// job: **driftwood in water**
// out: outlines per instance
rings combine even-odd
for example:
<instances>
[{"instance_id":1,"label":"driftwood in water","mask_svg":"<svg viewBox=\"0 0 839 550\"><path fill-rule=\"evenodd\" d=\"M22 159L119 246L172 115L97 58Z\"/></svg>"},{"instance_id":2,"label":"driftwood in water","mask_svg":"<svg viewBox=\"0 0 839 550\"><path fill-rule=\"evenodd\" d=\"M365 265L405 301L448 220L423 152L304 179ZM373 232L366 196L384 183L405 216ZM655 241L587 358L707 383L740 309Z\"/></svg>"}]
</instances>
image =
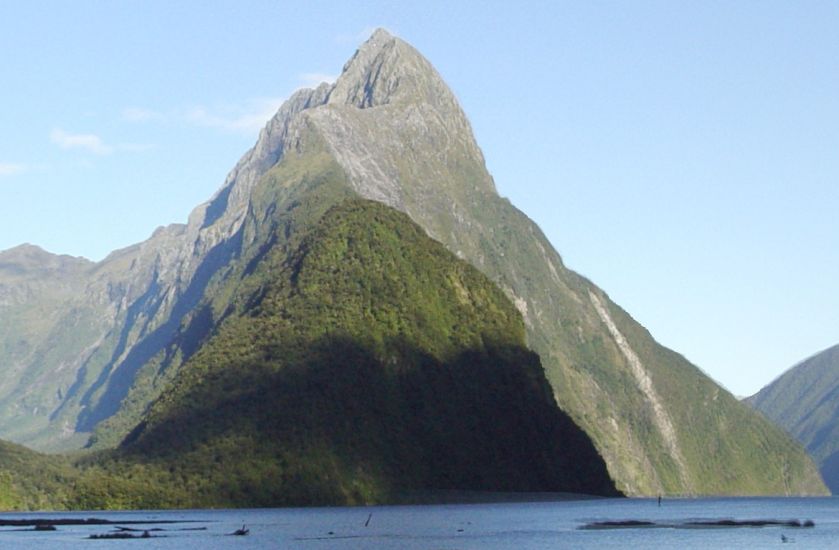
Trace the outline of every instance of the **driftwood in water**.
<instances>
[{"instance_id":1,"label":"driftwood in water","mask_svg":"<svg viewBox=\"0 0 839 550\"><path fill-rule=\"evenodd\" d=\"M234 536L245 536L249 534L249 528L248 530L244 524L241 529L237 529L237 530L231 533L229 533L229 535Z\"/></svg>"},{"instance_id":2,"label":"driftwood in water","mask_svg":"<svg viewBox=\"0 0 839 550\"><path fill-rule=\"evenodd\" d=\"M812 520L806 520L802 522L798 520L779 520L771 519L749 520L718 519L710 520L690 520L682 522L656 522L644 520L622 520L594 522L583 525L578 529L593 530L618 529L647 528L698 529L760 527L771 527L776 526L794 528L807 528L816 526Z\"/></svg>"},{"instance_id":3,"label":"driftwood in water","mask_svg":"<svg viewBox=\"0 0 839 550\"><path fill-rule=\"evenodd\" d=\"M198 520L126 520L118 521L95 518L30 518L16 519L0 518L0 527L22 527L29 526L36 527L42 525L62 526L71 525L139 525L162 524L197 523L203 522Z\"/></svg>"},{"instance_id":4,"label":"driftwood in water","mask_svg":"<svg viewBox=\"0 0 839 550\"><path fill-rule=\"evenodd\" d=\"M153 538L151 534L147 530L142 532L142 534L134 534L129 532L121 531L113 533L92 534L87 538L92 539L126 539L149 538Z\"/></svg>"}]
</instances>

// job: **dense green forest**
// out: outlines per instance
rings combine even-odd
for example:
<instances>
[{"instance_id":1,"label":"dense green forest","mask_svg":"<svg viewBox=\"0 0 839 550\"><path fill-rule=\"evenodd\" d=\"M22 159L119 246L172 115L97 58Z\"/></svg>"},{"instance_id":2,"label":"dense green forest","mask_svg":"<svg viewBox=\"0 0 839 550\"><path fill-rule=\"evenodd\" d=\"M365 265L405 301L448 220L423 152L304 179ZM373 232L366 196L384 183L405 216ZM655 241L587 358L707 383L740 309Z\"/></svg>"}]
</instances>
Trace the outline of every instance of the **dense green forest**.
<instances>
[{"instance_id":1,"label":"dense green forest","mask_svg":"<svg viewBox=\"0 0 839 550\"><path fill-rule=\"evenodd\" d=\"M143 420L117 449L100 451L71 459L44 459L53 477L73 480L63 500L36 504L49 507L124 508L378 503L395 501L414 491L444 490L616 492L603 463L587 436L557 407L537 355L525 348L522 317L501 291L477 270L454 256L402 214L372 201L348 200L328 211L292 254L269 252L242 281L231 302L231 311L211 338L185 365Z\"/></svg>"}]
</instances>

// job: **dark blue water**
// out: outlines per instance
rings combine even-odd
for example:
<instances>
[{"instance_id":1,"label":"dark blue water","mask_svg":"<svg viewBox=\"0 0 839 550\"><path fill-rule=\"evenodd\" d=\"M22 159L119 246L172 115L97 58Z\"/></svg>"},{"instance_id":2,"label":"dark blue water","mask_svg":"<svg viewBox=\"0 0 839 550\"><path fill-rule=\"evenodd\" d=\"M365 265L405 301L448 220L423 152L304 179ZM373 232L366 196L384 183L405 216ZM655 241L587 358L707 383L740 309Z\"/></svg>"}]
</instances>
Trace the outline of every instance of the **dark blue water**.
<instances>
[{"instance_id":1,"label":"dark blue water","mask_svg":"<svg viewBox=\"0 0 839 550\"><path fill-rule=\"evenodd\" d=\"M0 528L0 548L143 548L212 550L224 548L333 549L470 549L655 548L701 549L710 548L839 548L839 498L755 498L751 499L665 499L660 508L655 500L621 499L554 502L352 508L174 511L53 514L0 514L4 518L58 517L103 518L120 522L173 520L185 523L150 525L165 530L152 532L155 538L139 540L89 540L89 535L114 531L110 526L60 526L55 532L34 532ZM811 519L817 525L813 528L764 527L760 528L579 530L585 523L608 520L647 520L675 525L691 519L724 519L744 520L755 519ZM251 535L240 537L226 535L245 524Z\"/></svg>"}]
</instances>

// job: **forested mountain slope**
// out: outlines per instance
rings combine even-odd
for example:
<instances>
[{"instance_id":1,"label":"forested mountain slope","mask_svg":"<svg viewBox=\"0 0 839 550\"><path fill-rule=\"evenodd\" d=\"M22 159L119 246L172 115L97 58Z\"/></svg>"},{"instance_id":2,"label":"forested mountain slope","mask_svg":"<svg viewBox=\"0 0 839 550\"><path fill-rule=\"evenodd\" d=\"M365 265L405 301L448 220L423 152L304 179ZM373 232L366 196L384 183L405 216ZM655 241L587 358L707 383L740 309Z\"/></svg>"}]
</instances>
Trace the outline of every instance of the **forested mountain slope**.
<instances>
[{"instance_id":1,"label":"forested mountain slope","mask_svg":"<svg viewBox=\"0 0 839 550\"><path fill-rule=\"evenodd\" d=\"M750 404L795 437L809 452L819 467L825 483L835 495L839 490L839 344L800 362L748 400Z\"/></svg>"}]
</instances>

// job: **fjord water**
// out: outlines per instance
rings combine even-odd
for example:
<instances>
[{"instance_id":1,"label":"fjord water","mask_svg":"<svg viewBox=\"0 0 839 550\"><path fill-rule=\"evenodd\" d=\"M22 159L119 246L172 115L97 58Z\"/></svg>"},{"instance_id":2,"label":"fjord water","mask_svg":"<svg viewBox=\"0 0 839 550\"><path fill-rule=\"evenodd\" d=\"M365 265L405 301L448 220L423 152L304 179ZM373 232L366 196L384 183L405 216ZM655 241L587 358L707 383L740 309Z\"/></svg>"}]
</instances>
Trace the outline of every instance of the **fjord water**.
<instances>
[{"instance_id":1,"label":"fjord water","mask_svg":"<svg viewBox=\"0 0 839 550\"><path fill-rule=\"evenodd\" d=\"M147 525L165 530L153 532L155 539L89 541L89 534L111 532L111 526L63 526L53 533L0 529L0 546L12 548L42 548L137 547L161 549L193 547L208 550L231 548L326 549L480 549L637 548L769 548L783 543L782 535L799 548L835 548L839 543L839 498L727 498L723 499L664 499L660 508L655 499L603 499L554 502L340 508L217 510L39 514L2 514L3 518L95 517L117 521L184 521L177 524ZM813 519L815 528L764 527L760 528L652 529L579 530L580 526L590 522L612 520L646 520L665 523L678 523L694 519ZM245 524L250 530L250 536L238 537L226 535Z\"/></svg>"}]
</instances>

